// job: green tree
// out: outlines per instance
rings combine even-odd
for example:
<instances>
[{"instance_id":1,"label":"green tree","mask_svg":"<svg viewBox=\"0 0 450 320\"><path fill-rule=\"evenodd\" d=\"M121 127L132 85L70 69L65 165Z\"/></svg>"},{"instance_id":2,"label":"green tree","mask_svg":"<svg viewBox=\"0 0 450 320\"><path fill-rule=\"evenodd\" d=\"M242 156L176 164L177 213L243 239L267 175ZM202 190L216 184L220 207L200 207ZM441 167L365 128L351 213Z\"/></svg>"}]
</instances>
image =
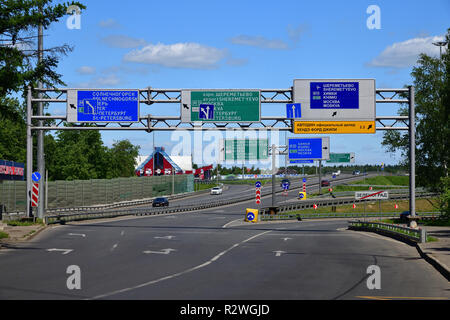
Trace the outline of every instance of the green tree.
<instances>
[{"instance_id":1,"label":"green tree","mask_svg":"<svg viewBox=\"0 0 450 320\"><path fill-rule=\"evenodd\" d=\"M417 184L445 194L446 186L442 179L449 177L450 147L450 73L450 28L446 36L447 47L442 56L434 58L422 53L418 60L418 65L414 67L411 74L414 80L415 93L416 145L416 163ZM387 131L384 135L382 144L391 152L400 151L403 157L403 164L407 164L409 155L408 134L395 131ZM408 109L402 108L398 111L400 115L408 115Z\"/></svg>"},{"instance_id":2,"label":"green tree","mask_svg":"<svg viewBox=\"0 0 450 320\"><path fill-rule=\"evenodd\" d=\"M107 159L109 163L108 168L107 178L125 177L129 177L134 175L135 162L137 155L138 157L140 146L135 146L128 140L121 140L119 141L115 141L111 149L108 150L108 155Z\"/></svg>"},{"instance_id":3,"label":"green tree","mask_svg":"<svg viewBox=\"0 0 450 320\"><path fill-rule=\"evenodd\" d=\"M75 5L84 10L85 6L78 2L69 2L61 4L52 4L52 0L3 0L0 5L0 96L5 96L10 93L14 92L23 91L26 86L40 81L50 86L65 84L61 80L61 75L56 72L60 54L66 54L72 50L70 46L66 44L56 47L46 49L41 63L37 62L38 55L37 48L35 41L37 37L37 29L40 24L45 30L54 22L58 21L67 14L67 8L71 5Z\"/></svg>"}]
</instances>

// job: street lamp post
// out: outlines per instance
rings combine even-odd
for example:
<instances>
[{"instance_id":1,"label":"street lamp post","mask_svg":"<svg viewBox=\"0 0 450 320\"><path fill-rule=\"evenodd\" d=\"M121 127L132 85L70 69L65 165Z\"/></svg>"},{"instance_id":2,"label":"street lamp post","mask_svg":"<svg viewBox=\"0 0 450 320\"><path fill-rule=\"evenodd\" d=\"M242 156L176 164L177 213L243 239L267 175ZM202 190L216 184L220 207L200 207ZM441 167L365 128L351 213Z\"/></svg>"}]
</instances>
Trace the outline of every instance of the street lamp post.
<instances>
[{"instance_id":1,"label":"street lamp post","mask_svg":"<svg viewBox=\"0 0 450 320\"><path fill-rule=\"evenodd\" d=\"M440 60L442 60L442 47L447 45L447 41L436 41L438 42L434 42L433 45L438 46L439 46L440 52Z\"/></svg>"}]
</instances>

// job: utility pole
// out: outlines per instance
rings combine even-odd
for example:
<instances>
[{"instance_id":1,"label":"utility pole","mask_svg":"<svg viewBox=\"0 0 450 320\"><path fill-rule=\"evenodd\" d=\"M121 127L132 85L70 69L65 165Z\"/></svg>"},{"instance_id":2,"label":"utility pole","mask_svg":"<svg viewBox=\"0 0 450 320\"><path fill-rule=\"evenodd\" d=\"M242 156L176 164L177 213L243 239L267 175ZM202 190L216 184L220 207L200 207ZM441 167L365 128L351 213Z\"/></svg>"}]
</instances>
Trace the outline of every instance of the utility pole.
<instances>
[{"instance_id":1,"label":"utility pole","mask_svg":"<svg viewBox=\"0 0 450 320\"><path fill-rule=\"evenodd\" d=\"M321 160L319 160L319 195L321 195L321 186L322 188L321 184L321 180L322 182L321 177Z\"/></svg>"},{"instance_id":2,"label":"utility pole","mask_svg":"<svg viewBox=\"0 0 450 320\"><path fill-rule=\"evenodd\" d=\"M276 203L275 194L275 182L276 168L275 164L276 158L276 148L275 144L272 144L272 207L274 207Z\"/></svg>"},{"instance_id":3,"label":"utility pole","mask_svg":"<svg viewBox=\"0 0 450 320\"><path fill-rule=\"evenodd\" d=\"M416 218L415 205L415 146L415 122L414 87L410 85L409 90L409 145L410 157L409 162L410 166L409 189L410 200L410 204L409 208L411 217Z\"/></svg>"},{"instance_id":4,"label":"utility pole","mask_svg":"<svg viewBox=\"0 0 450 320\"><path fill-rule=\"evenodd\" d=\"M39 130L37 134L37 161L38 171L44 178L45 170L44 145L44 130ZM44 204L45 196L44 198L46 180L42 179L40 185L40 190L38 196L39 198L38 203L39 203L37 212L38 218L43 219L44 213ZM42 63L43 57L43 28L42 24L39 24L38 31L38 64ZM39 101L38 106L38 115L41 116L43 115L43 103ZM43 88L41 79L38 83L38 88L41 89ZM43 127L43 120L38 120L38 126ZM39 91L39 99L42 99L42 93L43 92Z\"/></svg>"}]
</instances>

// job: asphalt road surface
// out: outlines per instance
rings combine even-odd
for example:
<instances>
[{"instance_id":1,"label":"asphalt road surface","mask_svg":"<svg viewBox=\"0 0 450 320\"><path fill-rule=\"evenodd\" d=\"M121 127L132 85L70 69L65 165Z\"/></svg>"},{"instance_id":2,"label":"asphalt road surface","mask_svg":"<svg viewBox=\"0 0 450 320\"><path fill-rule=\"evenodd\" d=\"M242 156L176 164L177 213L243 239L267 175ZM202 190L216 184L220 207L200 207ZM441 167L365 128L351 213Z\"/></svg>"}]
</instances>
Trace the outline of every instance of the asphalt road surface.
<instances>
[{"instance_id":1,"label":"asphalt road surface","mask_svg":"<svg viewBox=\"0 0 450 320\"><path fill-rule=\"evenodd\" d=\"M360 299L450 299L449 282L430 265L421 258L414 247L378 235L346 230L347 220L298 221L270 223L243 223L245 209L255 202L244 203L195 212L76 223L53 227L38 235L32 242L0 251L0 299L99 299L208 300L212 299L229 300L269 299L284 300L317 299L321 300ZM372 265L379 266L381 289L368 289L368 282L370 275L367 270ZM81 289L69 289L67 283L72 274L66 272L69 266L79 266ZM270 202L272 198L266 197L263 201Z\"/></svg>"}]
</instances>

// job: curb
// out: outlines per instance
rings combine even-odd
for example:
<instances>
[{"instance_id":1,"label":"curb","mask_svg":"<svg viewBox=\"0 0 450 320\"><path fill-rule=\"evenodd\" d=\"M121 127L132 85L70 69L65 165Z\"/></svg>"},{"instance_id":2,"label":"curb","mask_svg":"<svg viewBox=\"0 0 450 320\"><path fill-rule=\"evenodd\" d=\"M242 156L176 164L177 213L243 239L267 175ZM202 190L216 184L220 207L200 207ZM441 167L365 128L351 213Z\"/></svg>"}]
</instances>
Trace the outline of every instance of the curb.
<instances>
[{"instance_id":1,"label":"curb","mask_svg":"<svg viewBox=\"0 0 450 320\"><path fill-rule=\"evenodd\" d=\"M423 251L419 244L416 244L416 248L418 251L421 257L429 263L438 271L449 281L450 281L450 271L448 267L431 254Z\"/></svg>"}]
</instances>

